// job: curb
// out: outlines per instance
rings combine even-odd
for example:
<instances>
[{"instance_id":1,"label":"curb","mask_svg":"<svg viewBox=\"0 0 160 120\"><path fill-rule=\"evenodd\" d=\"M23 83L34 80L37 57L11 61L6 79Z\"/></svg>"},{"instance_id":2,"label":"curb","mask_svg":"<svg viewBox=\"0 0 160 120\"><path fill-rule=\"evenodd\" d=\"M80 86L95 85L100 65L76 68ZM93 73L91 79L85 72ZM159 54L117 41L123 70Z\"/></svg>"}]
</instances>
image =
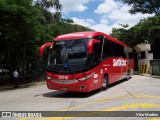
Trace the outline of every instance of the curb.
<instances>
[{"instance_id":1,"label":"curb","mask_svg":"<svg viewBox=\"0 0 160 120\"><path fill-rule=\"evenodd\" d=\"M22 89L36 86L44 84L46 84L46 81L36 81L38 82L33 82L25 84L19 85L19 88L15 88L12 86L8 86L0 87L0 92L11 90Z\"/></svg>"},{"instance_id":2,"label":"curb","mask_svg":"<svg viewBox=\"0 0 160 120\"><path fill-rule=\"evenodd\" d=\"M152 78L156 78L160 79L160 76L156 76L148 74L141 74L141 76L152 77Z\"/></svg>"}]
</instances>

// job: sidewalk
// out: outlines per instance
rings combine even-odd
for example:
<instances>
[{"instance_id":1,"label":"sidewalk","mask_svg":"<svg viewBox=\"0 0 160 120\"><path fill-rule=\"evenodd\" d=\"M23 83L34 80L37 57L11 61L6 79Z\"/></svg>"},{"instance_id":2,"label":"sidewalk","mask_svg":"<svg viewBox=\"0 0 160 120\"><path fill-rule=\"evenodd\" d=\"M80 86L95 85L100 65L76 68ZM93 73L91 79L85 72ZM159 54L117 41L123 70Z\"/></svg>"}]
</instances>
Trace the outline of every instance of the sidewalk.
<instances>
[{"instance_id":1,"label":"sidewalk","mask_svg":"<svg viewBox=\"0 0 160 120\"><path fill-rule=\"evenodd\" d=\"M160 76L158 76L147 74L140 74L140 75L148 77L156 78L160 79Z\"/></svg>"},{"instance_id":2,"label":"sidewalk","mask_svg":"<svg viewBox=\"0 0 160 120\"><path fill-rule=\"evenodd\" d=\"M14 88L12 84L10 87L10 85L6 86L0 86L0 92L9 90L13 90L26 88L39 85L46 84L46 83L45 79L44 81L38 81L24 84L19 85L19 88Z\"/></svg>"},{"instance_id":3,"label":"sidewalk","mask_svg":"<svg viewBox=\"0 0 160 120\"><path fill-rule=\"evenodd\" d=\"M134 71L133 75L139 75L149 77L155 78L159 78L160 80L160 76L158 76L147 74L141 74L137 72L139 71Z\"/></svg>"}]
</instances>

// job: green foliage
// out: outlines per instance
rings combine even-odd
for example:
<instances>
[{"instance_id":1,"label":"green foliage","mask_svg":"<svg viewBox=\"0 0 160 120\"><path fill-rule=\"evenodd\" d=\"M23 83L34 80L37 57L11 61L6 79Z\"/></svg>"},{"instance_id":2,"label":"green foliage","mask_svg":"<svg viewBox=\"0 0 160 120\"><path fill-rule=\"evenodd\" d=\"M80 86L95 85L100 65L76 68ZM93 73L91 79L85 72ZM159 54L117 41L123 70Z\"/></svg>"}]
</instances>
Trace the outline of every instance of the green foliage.
<instances>
[{"instance_id":1,"label":"green foliage","mask_svg":"<svg viewBox=\"0 0 160 120\"><path fill-rule=\"evenodd\" d=\"M154 13L157 15L160 14L160 1L158 0L120 0L124 2L122 3L125 3L131 6L133 8L130 9L130 13L133 14L135 14L139 12L144 14L147 13L151 14Z\"/></svg>"},{"instance_id":2,"label":"green foliage","mask_svg":"<svg viewBox=\"0 0 160 120\"><path fill-rule=\"evenodd\" d=\"M126 29L125 26L122 25L123 28L117 28L119 29L114 28L111 35L124 42L132 47L133 47L138 44L144 42L144 40L148 40L150 44L151 42L152 47L152 51L154 55L154 59L160 59L160 46L159 48L160 40L160 1L158 0L123 0L119 0L131 6L131 8L129 12L132 14L140 13L144 14L148 13L149 14L155 14L155 16L146 18L146 19L141 20L138 24L130 28Z\"/></svg>"},{"instance_id":3,"label":"green foliage","mask_svg":"<svg viewBox=\"0 0 160 120\"><path fill-rule=\"evenodd\" d=\"M87 28L86 28L82 26L73 24L73 20L69 19L63 19L61 15L61 12L58 12L62 9L62 5L59 2L59 0L39 0L35 1L29 0L0 0L0 17L1 15L0 24L0 65L6 66L5 67L5 68L10 70L11 71L15 68L19 68L21 71L22 76L22 80L25 80L27 74L32 74L32 77L42 75L44 72L46 64L42 64L46 61L39 57L39 46L47 42L53 41L51 40L58 35L70 32L83 31L87 31L91 29ZM56 11L55 13L51 13L48 9L52 7L54 7Z\"/></svg>"},{"instance_id":4,"label":"green foliage","mask_svg":"<svg viewBox=\"0 0 160 120\"><path fill-rule=\"evenodd\" d=\"M112 30L112 34L110 35L120 40L133 47L134 46L140 43L143 43L145 39L146 40L150 41L149 42L149 43L153 43L158 40L160 39L160 16L155 16L153 17L149 17L140 21L138 24L128 29L124 28L113 28Z\"/></svg>"}]
</instances>

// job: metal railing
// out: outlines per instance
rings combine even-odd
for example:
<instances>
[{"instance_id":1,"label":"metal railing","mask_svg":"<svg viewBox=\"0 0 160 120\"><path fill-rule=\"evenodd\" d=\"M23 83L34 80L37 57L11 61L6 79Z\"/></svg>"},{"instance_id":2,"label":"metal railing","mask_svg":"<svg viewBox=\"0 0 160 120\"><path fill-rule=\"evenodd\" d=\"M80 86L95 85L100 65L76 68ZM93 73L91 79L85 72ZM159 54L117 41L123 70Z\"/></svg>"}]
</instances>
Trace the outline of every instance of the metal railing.
<instances>
[{"instance_id":1,"label":"metal railing","mask_svg":"<svg viewBox=\"0 0 160 120\"><path fill-rule=\"evenodd\" d=\"M160 76L160 59L153 59L155 60L150 60L151 68L151 74L153 75Z\"/></svg>"}]
</instances>

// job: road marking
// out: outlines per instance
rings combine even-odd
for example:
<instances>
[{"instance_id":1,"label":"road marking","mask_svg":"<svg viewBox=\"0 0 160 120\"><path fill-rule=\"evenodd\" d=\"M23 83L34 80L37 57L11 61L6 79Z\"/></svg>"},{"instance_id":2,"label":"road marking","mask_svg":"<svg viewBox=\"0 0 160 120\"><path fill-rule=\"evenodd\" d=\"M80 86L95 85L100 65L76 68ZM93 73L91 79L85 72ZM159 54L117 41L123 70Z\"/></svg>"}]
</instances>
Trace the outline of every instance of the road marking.
<instances>
[{"instance_id":1,"label":"road marking","mask_svg":"<svg viewBox=\"0 0 160 120\"><path fill-rule=\"evenodd\" d=\"M146 103L126 103L126 104L124 103L123 105L119 106L117 106L109 108L101 109L97 111L117 111L124 110L130 108L130 109L141 108L158 108L156 107L160 108L160 104ZM134 98L130 96L117 96L113 95L112 97L108 97L101 99L95 100L95 101L84 104L83 104L76 106L68 108L65 108L57 111L63 111L74 110L78 108L80 108L93 104L100 102L105 102L111 100L117 100L127 98ZM73 118L77 116L81 116L82 117L86 116L90 116L94 114L98 113L100 112L94 111L92 112L83 113L77 114L73 114L73 117L55 117L41 118L37 118L37 120L61 120ZM160 96L145 95L141 94L134 95L135 98L133 99L138 98L143 98L156 99L160 99ZM29 118L21 118L17 120L30 120L33 118L27 119ZM156 119L152 118L154 119L147 119L150 120L160 120L160 119L154 118ZM35 120L35 118L33 119Z\"/></svg>"},{"instance_id":2,"label":"road marking","mask_svg":"<svg viewBox=\"0 0 160 120\"><path fill-rule=\"evenodd\" d=\"M156 99L160 99L160 96L155 96L149 95L137 94L139 95L134 95L135 97L140 98L144 97L145 98Z\"/></svg>"},{"instance_id":3,"label":"road marking","mask_svg":"<svg viewBox=\"0 0 160 120\"><path fill-rule=\"evenodd\" d=\"M73 109L75 109L84 107L88 105L94 104L100 102L105 102L111 100L117 100L127 98L133 98L130 96L119 96L115 97L107 97L102 99L96 100L95 101L84 104L83 104L76 106L68 108L66 108L59 111L75 110ZM135 98L145 98L156 99L160 99L160 96L155 96L147 95L137 94L139 95L134 95ZM143 106L142 103L141 106Z\"/></svg>"},{"instance_id":4,"label":"road marking","mask_svg":"<svg viewBox=\"0 0 160 120\"><path fill-rule=\"evenodd\" d=\"M68 108L63 108L65 109L59 110L62 111L73 110L79 108L81 108L88 105L94 104L100 102L105 102L111 100L116 100L126 98L130 98L127 96L120 96L118 97L110 97L97 100L95 100L95 101L84 104L83 104L76 106Z\"/></svg>"},{"instance_id":5,"label":"road marking","mask_svg":"<svg viewBox=\"0 0 160 120\"><path fill-rule=\"evenodd\" d=\"M147 120L160 120L160 118L150 118Z\"/></svg>"},{"instance_id":6,"label":"road marking","mask_svg":"<svg viewBox=\"0 0 160 120\"><path fill-rule=\"evenodd\" d=\"M64 120L77 117L91 117L96 114L99 114L99 111L117 111L124 110L130 107L127 106L129 105L125 106L127 105L122 105L120 106L119 106L108 108L103 109L95 111L87 112L83 111L85 112L74 114L70 114L71 117L56 117L44 118L38 119L41 120L54 120L52 119L56 120L60 120L64 119L62 120L66 119ZM135 107L132 109L141 107L146 104L147 105L149 104L147 103L137 103ZM150 106L151 108L156 107L160 107L160 104L151 104ZM132 103L130 104L131 108L135 105L135 103ZM151 120L160 120L160 119L155 118L153 119L148 119Z\"/></svg>"}]
</instances>

